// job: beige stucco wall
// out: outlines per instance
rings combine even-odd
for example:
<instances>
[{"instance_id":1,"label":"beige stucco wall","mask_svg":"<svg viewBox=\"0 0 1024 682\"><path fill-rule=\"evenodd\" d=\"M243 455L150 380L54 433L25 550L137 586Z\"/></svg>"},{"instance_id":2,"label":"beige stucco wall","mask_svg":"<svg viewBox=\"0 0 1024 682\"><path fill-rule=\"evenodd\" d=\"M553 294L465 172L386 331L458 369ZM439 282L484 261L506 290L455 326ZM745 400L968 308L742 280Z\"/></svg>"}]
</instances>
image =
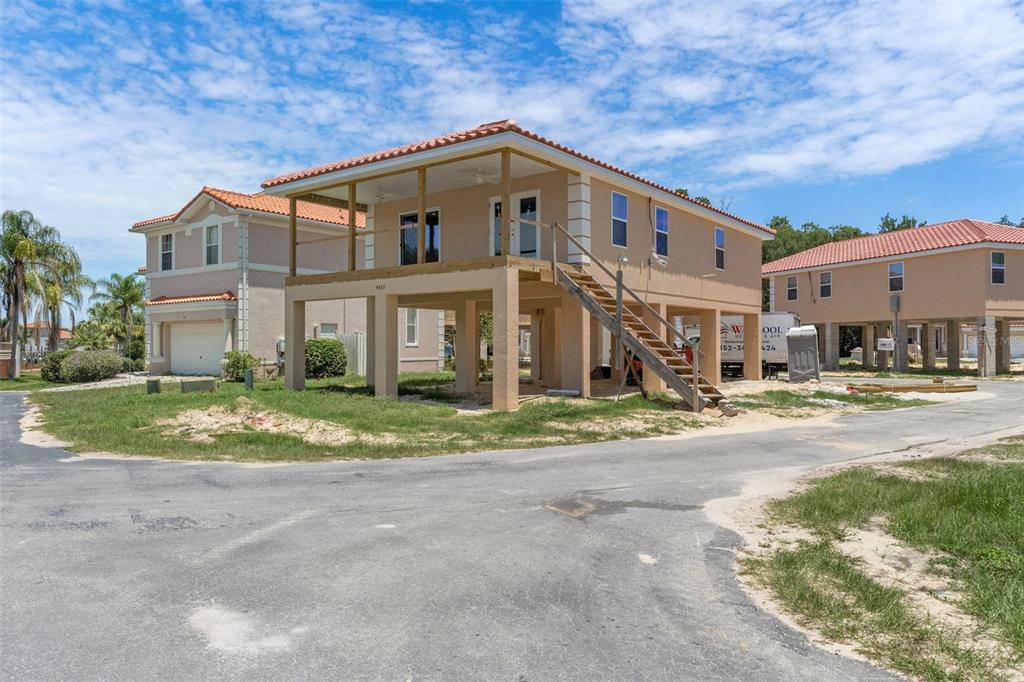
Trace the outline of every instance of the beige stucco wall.
<instances>
[{"instance_id":1,"label":"beige stucco wall","mask_svg":"<svg viewBox=\"0 0 1024 682\"><path fill-rule=\"evenodd\" d=\"M976 317L982 315L1024 315L1024 251L1006 249L1007 283L1003 285L990 285L989 258L992 249L988 247L899 258L850 266L796 273L798 280L798 300L787 300L787 274L774 276L776 311L796 312L804 323L815 324L832 322L847 323L888 320L892 317L888 284L888 265L892 262L904 262L904 290L901 294L901 316L907 320L922 320ZM819 272L832 272L832 298L819 299Z\"/></svg>"}]
</instances>

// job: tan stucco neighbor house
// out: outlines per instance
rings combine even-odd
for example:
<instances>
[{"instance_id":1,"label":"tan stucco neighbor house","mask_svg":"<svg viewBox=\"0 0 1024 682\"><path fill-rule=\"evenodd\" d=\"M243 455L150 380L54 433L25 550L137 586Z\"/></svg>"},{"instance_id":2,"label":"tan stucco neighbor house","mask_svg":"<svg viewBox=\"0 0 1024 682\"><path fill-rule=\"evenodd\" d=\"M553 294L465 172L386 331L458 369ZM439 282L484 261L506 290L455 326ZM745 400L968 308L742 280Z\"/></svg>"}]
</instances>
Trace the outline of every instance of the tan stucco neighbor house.
<instances>
[{"instance_id":1,"label":"tan stucco neighbor house","mask_svg":"<svg viewBox=\"0 0 1024 682\"><path fill-rule=\"evenodd\" d=\"M297 269L294 245L286 289L286 384L293 389L303 388L302 341L313 308L325 301L366 302L373 385L378 396L395 395L398 358L386 339L394 335L400 306L455 312L456 389L467 394L478 390L478 313L492 311L494 357L491 396L494 409L509 410L519 406L518 342L521 322L529 322L531 383L590 396L592 371L602 363L617 371L622 356L643 360L643 385L649 389L674 388L698 408L719 402L720 350L717 343L705 347L697 374L677 348L681 342L672 320L685 315L697 315L702 327L719 330L721 313L742 314L753 335L745 365L755 374L760 371L760 244L774 235L771 229L693 201L669 189L502 120L418 142L276 177L262 183L266 193L290 200L293 226L300 201L367 211L364 250L337 264L333 273L305 274ZM607 332L617 333L616 342L606 344ZM620 269L624 288L615 285Z\"/></svg>"},{"instance_id":2,"label":"tan stucco neighbor house","mask_svg":"<svg viewBox=\"0 0 1024 682\"><path fill-rule=\"evenodd\" d=\"M798 313L802 322L820 326L825 366L829 369L839 368L839 326L862 327L863 360L866 367L885 367L888 353L877 352L875 339L889 336L897 321L892 309L893 297L898 297L898 322L895 367L906 368L908 346L919 344L923 367L934 368L936 354L946 350L948 368L959 369L965 331L974 325L979 376L989 376L1010 370L1014 322L1024 321L1024 229L972 219L964 219L826 244L763 265L762 272L769 283L770 309ZM919 338L911 332L918 327Z\"/></svg>"},{"instance_id":3,"label":"tan stucco neighbor house","mask_svg":"<svg viewBox=\"0 0 1024 682\"><path fill-rule=\"evenodd\" d=\"M130 231L146 236L146 265L139 270L146 278L145 332L150 373L154 374L218 375L225 350L245 350L271 366L278 360L279 341L284 338L284 281L289 265L289 200L261 193L249 194L205 186L176 213L134 223ZM348 210L299 201L297 206L298 272L307 275L332 272L342 266L348 253ZM437 370L442 357L443 321L434 310L402 310L403 327L395 332L394 345L403 371ZM343 335L363 335L366 331L366 309L363 301L336 301L311 304L303 336L337 338ZM356 212L357 230L365 228L365 214ZM358 357L349 358L349 367L358 372Z\"/></svg>"}]
</instances>

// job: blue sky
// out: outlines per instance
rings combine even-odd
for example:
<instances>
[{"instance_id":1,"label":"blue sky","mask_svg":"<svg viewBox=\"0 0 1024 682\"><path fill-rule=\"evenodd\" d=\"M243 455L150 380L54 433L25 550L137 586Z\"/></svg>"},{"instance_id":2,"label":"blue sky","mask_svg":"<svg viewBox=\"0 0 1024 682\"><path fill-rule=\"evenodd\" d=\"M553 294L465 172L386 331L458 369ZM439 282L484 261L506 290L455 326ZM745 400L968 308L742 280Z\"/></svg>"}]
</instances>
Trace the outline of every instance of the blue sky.
<instances>
[{"instance_id":1,"label":"blue sky","mask_svg":"<svg viewBox=\"0 0 1024 682\"><path fill-rule=\"evenodd\" d=\"M28 208L77 246L92 276L133 269L143 262L143 239L125 231L133 221L176 210L204 184L255 192L272 175L502 118L514 117L521 125L665 184L687 187L754 221L787 214L794 223L851 224L874 230L882 213L908 213L933 222L961 217L1024 217L1024 10L1020 3L906 3L666 2L464 3L253 2L236 4L115 2L41 3L1 0L4 39L0 48L0 202L3 208Z\"/></svg>"}]
</instances>

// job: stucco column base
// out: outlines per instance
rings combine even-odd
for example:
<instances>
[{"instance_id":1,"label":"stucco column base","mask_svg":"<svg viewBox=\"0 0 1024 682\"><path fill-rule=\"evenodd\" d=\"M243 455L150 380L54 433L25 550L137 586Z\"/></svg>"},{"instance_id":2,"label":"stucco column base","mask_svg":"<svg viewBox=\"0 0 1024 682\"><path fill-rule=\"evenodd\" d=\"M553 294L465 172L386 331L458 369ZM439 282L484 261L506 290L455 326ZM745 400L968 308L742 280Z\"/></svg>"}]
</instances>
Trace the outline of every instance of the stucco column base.
<instances>
[{"instance_id":1,"label":"stucco column base","mask_svg":"<svg viewBox=\"0 0 1024 682\"><path fill-rule=\"evenodd\" d=\"M531 380L536 382L541 381L543 375L542 330L542 322L543 316L542 309L538 309L531 312L530 317L530 340Z\"/></svg>"},{"instance_id":2,"label":"stucco column base","mask_svg":"<svg viewBox=\"0 0 1024 682\"><path fill-rule=\"evenodd\" d=\"M700 372L709 381L716 386L721 383L721 311L717 309L703 309L699 311L700 345L699 349L703 356L699 363Z\"/></svg>"},{"instance_id":3,"label":"stucco column base","mask_svg":"<svg viewBox=\"0 0 1024 682\"><path fill-rule=\"evenodd\" d=\"M561 387L566 390L578 391L581 397L589 397L591 393L590 366L590 315L574 297L563 291L561 295L561 348L560 353L561 375Z\"/></svg>"},{"instance_id":4,"label":"stucco column base","mask_svg":"<svg viewBox=\"0 0 1024 682\"><path fill-rule=\"evenodd\" d=\"M909 368L908 340L909 330L907 322L901 320L895 328L893 337L895 342L895 347L893 365L894 371L901 372L906 372Z\"/></svg>"},{"instance_id":5,"label":"stucco column base","mask_svg":"<svg viewBox=\"0 0 1024 682\"><path fill-rule=\"evenodd\" d=\"M644 389L649 392L664 392L668 389L666 383L653 371L648 371L645 367L642 376ZM661 337L664 338L667 332L651 313L646 308L642 310L642 319L645 325ZM661 303L650 303L651 308L659 315L665 319L667 310L665 305Z\"/></svg>"},{"instance_id":6,"label":"stucco column base","mask_svg":"<svg viewBox=\"0 0 1024 682\"><path fill-rule=\"evenodd\" d=\"M876 363L878 371L886 371L889 366L889 361L890 351L876 351ZM875 343L877 348L877 340L880 338L885 338L887 335L887 324L877 324L874 326L875 332Z\"/></svg>"},{"instance_id":7,"label":"stucco column base","mask_svg":"<svg viewBox=\"0 0 1024 682\"><path fill-rule=\"evenodd\" d=\"M398 393L397 383L398 369L398 296L377 293L374 304L374 375L373 384L375 397L397 397Z\"/></svg>"},{"instance_id":8,"label":"stucco column base","mask_svg":"<svg viewBox=\"0 0 1024 682\"><path fill-rule=\"evenodd\" d=\"M837 371L840 366L840 342L839 344L840 330L839 325L835 323L829 323L824 326L825 340L825 356L824 369L831 371Z\"/></svg>"},{"instance_id":9,"label":"stucco column base","mask_svg":"<svg viewBox=\"0 0 1024 682\"><path fill-rule=\"evenodd\" d=\"M499 268L492 289L493 333L494 344L492 394L492 408L501 411L515 411L519 405L518 353L519 295L518 271L511 268Z\"/></svg>"},{"instance_id":10,"label":"stucco column base","mask_svg":"<svg viewBox=\"0 0 1024 682\"><path fill-rule=\"evenodd\" d=\"M561 333L561 320L562 310L560 306L552 305L547 305L542 309L541 334L541 374L544 385L551 387L561 387L561 352L562 348Z\"/></svg>"},{"instance_id":11,"label":"stucco column base","mask_svg":"<svg viewBox=\"0 0 1024 682\"><path fill-rule=\"evenodd\" d=\"M472 394L477 391L478 385L480 352L478 315L476 301L468 299L458 302L456 310L455 337L455 389L457 393L466 394Z\"/></svg>"},{"instance_id":12,"label":"stucco column base","mask_svg":"<svg viewBox=\"0 0 1024 682\"><path fill-rule=\"evenodd\" d=\"M758 380L763 377L762 362L761 313L743 314L744 336L744 350L743 373L744 379L753 379Z\"/></svg>"},{"instance_id":13,"label":"stucco column base","mask_svg":"<svg viewBox=\"0 0 1024 682\"><path fill-rule=\"evenodd\" d=\"M1009 320L1001 319L996 321L996 373L1006 373L1010 371L1011 359L1011 333Z\"/></svg>"},{"instance_id":14,"label":"stucco column base","mask_svg":"<svg viewBox=\"0 0 1024 682\"><path fill-rule=\"evenodd\" d=\"M978 316L977 321L978 369L978 376L984 378L991 377L996 374L996 337L995 318L991 316Z\"/></svg>"},{"instance_id":15,"label":"stucco column base","mask_svg":"<svg viewBox=\"0 0 1024 682\"><path fill-rule=\"evenodd\" d=\"M947 369L952 370L960 370L961 346L961 332L959 320L948 320L946 323L947 365Z\"/></svg>"},{"instance_id":16,"label":"stucco column base","mask_svg":"<svg viewBox=\"0 0 1024 682\"><path fill-rule=\"evenodd\" d=\"M921 332L921 344L922 368L926 370L932 370L935 368L936 348L936 327L934 323L927 322L922 325Z\"/></svg>"},{"instance_id":17,"label":"stucco column base","mask_svg":"<svg viewBox=\"0 0 1024 682\"><path fill-rule=\"evenodd\" d=\"M286 304L285 339L285 387L292 390L303 390L305 379L305 301L293 301Z\"/></svg>"},{"instance_id":18,"label":"stucco column base","mask_svg":"<svg viewBox=\"0 0 1024 682\"><path fill-rule=\"evenodd\" d=\"M875 329L874 325L862 325L862 336L861 340L862 354L862 366L866 369L874 369L876 366L876 350Z\"/></svg>"},{"instance_id":19,"label":"stucco column base","mask_svg":"<svg viewBox=\"0 0 1024 682\"><path fill-rule=\"evenodd\" d=\"M365 331L366 335L365 344L365 360L366 364L364 369L367 388L374 388L375 365L375 339L376 335L375 320L375 308L376 296L365 297L366 315L366 322Z\"/></svg>"}]
</instances>

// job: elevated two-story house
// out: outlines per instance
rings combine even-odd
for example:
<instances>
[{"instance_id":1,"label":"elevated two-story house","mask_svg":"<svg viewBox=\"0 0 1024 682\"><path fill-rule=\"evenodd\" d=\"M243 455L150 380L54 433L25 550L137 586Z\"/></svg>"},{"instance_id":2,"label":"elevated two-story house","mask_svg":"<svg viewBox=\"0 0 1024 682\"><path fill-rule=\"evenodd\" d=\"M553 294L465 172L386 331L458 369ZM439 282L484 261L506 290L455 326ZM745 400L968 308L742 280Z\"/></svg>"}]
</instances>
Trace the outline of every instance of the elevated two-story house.
<instances>
[{"instance_id":1,"label":"elevated two-story house","mask_svg":"<svg viewBox=\"0 0 1024 682\"><path fill-rule=\"evenodd\" d=\"M480 311L492 312L494 360L491 393L495 409L515 409L519 403L518 333L521 322L530 321L531 375L540 385L589 396L592 369L610 361L614 373L642 362L646 390L674 389L697 408L720 401L720 346L713 342L698 350L699 368L693 368L679 348L686 343L673 320L682 316L698 316L701 327L718 331L722 313L741 314L751 335L744 364L754 376L760 369L760 242L773 237L771 229L689 199L663 186L559 144L506 120L277 177L262 183L267 194L289 200L291 231L289 276L285 280L286 383L291 389L303 388L302 343L312 309L325 301L366 301L370 380L378 396L395 395L399 358L387 342L400 324L399 307L454 311L456 343L456 389L462 392L476 392ZM304 202L347 209L366 207L363 255L328 273L306 274L297 268L299 207ZM614 335L611 358L602 357L602 328Z\"/></svg>"},{"instance_id":2,"label":"elevated two-story house","mask_svg":"<svg viewBox=\"0 0 1024 682\"><path fill-rule=\"evenodd\" d=\"M130 231L146 236L146 266L139 270L146 276L146 343L150 373L218 375L225 350L246 350L269 365L276 363L284 337L284 280L289 271L289 200L261 193L251 194L205 187L175 213L134 223ZM298 274L307 275L327 273L348 267L349 213L346 209L298 201L295 214ZM437 370L442 351L443 321L435 310L402 310L404 326L394 332L394 347L402 370ZM362 300L335 300L311 304L302 333L303 338L366 334L366 307ZM362 242L365 214L356 210L356 241ZM358 370L358 358L352 357L349 366Z\"/></svg>"},{"instance_id":3,"label":"elevated two-story house","mask_svg":"<svg viewBox=\"0 0 1024 682\"><path fill-rule=\"evenodd\" d=\"M1009 370L1013 343L1011 325L1024 319L1024 229L971 219L964 219L826 244L764 264L763 273L769 284L771 309L797 313L803 323L820 326L826 368L838 369L840 326L861 327L864 366L885 367L889 351L876 352L876 339L890 334L897 340L893 360L897 368L906 369L909 347L919 345L924 368L934 368L937 353L947 351L947 368L959 369L962 352L961 342L968 324L975 331L979 375L988 376Z\"/></svg>"}]
</instances>

